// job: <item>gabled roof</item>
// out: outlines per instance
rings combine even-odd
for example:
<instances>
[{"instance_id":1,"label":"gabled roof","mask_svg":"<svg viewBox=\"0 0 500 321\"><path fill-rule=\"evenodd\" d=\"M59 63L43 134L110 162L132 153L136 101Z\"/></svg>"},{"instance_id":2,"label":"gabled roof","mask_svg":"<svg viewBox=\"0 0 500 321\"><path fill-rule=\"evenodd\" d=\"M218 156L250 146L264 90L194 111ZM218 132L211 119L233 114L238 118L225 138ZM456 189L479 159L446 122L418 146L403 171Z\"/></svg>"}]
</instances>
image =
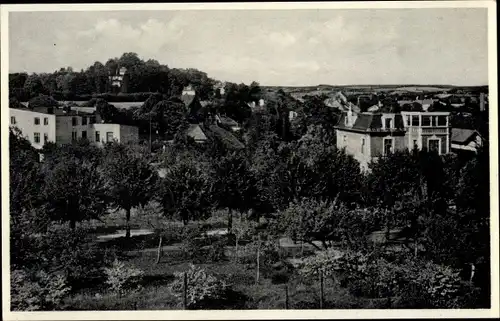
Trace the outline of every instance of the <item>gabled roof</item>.
<instances>
[{"instance_id":1,"label":"gabled roof","mask_svg":"<svg viewBox=\"0 0 500 321\"><path fill-rule=\"evenodd\" d=\"M234 120L228 117L222 116L219 117L221 123L228 126L238 126L238 123Z\"/></svg>"},{"instance_id":2,"label":"gabled roof","mask_svg":"<svg viewBox=\"0 0 500 321\"><path fill-rule=\"evenodd\" d=\"M189 107L194 100L195 96L196 95L181 95L180 99L184 104L187 107Z\"/></svg>"},{"instance_id":3,"label":"gabled roof","mask_svg":"<svg viewBox=\"0 0 500 321\"><path fill-rule=\"evenodd\" d=\"M462 144L466 144L470 141L476 136L474 135L481 135L476 130L468 129L456 128L452 128L451 133L451 141L454 143Z\"/></svg>"},{"instance_id":4,"label":"gabled roof","mask_svg":"<svg viewBox=\"0 0 500 321\"><path fill-rule=\"evenodd\" d=\"M207 138L205 134L201 128L198 124L190 124L187 130L187 135L191 137L196 141L203 141L207 140Z\"/></svg>"},{"instance_id":5,"label":"gabled roof","mask_svg":"<svg viewBox=\"0 0 500 321\"><path fill-rule=\"evenodd\" d=\"M227 147L234 149L242 149L246 146L241 142L233 135L228 131L216 125L211 125L207 128L209 128L210 132L218 137L225 143Z\"/></svg>"}]
</instances>

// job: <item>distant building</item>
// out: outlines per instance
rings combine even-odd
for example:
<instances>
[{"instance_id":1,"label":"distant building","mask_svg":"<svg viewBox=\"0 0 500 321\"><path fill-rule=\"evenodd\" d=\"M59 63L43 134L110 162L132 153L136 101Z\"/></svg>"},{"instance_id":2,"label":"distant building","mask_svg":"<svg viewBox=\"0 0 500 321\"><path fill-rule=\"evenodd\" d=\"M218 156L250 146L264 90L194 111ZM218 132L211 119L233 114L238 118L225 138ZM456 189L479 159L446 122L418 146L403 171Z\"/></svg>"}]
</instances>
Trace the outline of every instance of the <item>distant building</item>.
<instances>
[{"instance_id":1,"label":"distant building","mask_svg":"<svg viewBox=\"0 0 500 321\"><path fill-rule=\"evenodd\" d=\"M202 108L202 105L200 101L196 92L191 85L189 85L183 89L180 99L183 103L185 105L189 120L192 123L197 123L200 121L200 117L199 113Z\"/></svg>"},{"instance_id":2,"label":"distant building","mask_svg":"<svg viewBox=\"0 0 500 321\"><path fill-rule=\"evenodd\" d=\"M26 139L30 141L33 147L40 149L48 142L59 144L67 144L80 139L86 139L93 143L100 145L107 142L115 141L124 143L135 142L139 141L138 131L138 127L116 124L102 123L99 115L79 112L71 110L67 111L50 107L45 108L39 108L35 111L27 109L10 108L10 126L18 128Z\"/></svg>"},{"instance_id":3,"label":"distant building","mask_svg":"<svg viewBox=\"0 0 500 321\"><path fill-rule=\"evenodd\" d=\"M115 93L120 93L118 92L127 93L128 91L128 87L129 77L128 70L124 67L120 67L122 68L117 69L115 73L116 74L110 74L110 82L112 87L112 91Z\"/></svg>"},{"instance_id":4,"label":"distant building","mask_svg":"<svg viewBox=\"0 0 500 321\"><path fill-rule=\"evenodd\" d=\"M385 156L392 152L415 148L422 149L434 150L441 154L450 153L450 135L449 112L408 112L394 113L374 112L356 113L351 110L342 114L336 128L337 147L346 149L347 153L352 155L360 162L362 169L367 169L370 162Z\"/></svg>"},{"instance_id":5,"label":"distant building","mask_svg":"<svg viewBox=\"0 0 500 321\"><path fill-rule=\"evenodd\" d=\"M478 148L482 146L483 140L482 136L480 135L478 131L469 129L456 128L452 128L451 133L451 148L453 152L464 152L462 151L471 152L477 152Z\"/></svg>"}]
</instances>

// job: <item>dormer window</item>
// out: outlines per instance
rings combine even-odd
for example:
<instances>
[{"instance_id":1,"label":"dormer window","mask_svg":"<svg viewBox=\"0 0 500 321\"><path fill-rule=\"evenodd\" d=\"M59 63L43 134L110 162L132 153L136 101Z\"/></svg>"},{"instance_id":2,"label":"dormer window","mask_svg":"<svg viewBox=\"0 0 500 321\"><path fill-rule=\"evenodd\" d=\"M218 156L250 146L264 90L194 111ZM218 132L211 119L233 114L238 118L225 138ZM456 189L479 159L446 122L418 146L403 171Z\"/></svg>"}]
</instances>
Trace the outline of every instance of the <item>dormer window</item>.
<instances>
[{"instance_id":1,"label":"dormer window","mask_svg":"<svg viewBox=\"0 0 500 321\"><path fill-rule=\"evenodd\" d=\"M389 129L392 128L393 128L392 123L392 119L390 118L386 118L385 121L385 128Z\"/></svg>"}]
</instances>

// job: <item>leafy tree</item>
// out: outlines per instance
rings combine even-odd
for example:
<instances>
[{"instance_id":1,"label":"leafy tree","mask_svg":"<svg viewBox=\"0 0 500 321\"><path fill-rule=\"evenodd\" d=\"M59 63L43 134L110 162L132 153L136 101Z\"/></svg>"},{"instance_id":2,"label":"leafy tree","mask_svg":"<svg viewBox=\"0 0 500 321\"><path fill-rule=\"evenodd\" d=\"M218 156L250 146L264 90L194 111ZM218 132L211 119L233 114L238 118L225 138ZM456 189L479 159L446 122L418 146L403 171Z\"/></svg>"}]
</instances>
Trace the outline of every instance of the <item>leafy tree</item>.
<instances>
[{"instance_id":1,"label":"leafy tree","mask_svg":"<svg viewBox=\"0 0 500 321\"><path fill-rule=\"evenodd\" d=\"M98 218L105 213L107 206L103 181L102 177L95 166L90 161L81 161L73 157L60 157L53 165L50 161L43 164L42 171L45 176L45 183L43 191L43 198L46 203L47 210L51 219L57 221L69 222L69 225L73 230L78 222L85 220Z\"/></svg>"},{"instance_id":2,"label":"leafy tree","mask_svg":"<svg viewBox=\"0 0 500 321\"><path fill-rule=\"evenodd\" d=\"M252 176L249 167L249 165L242 154L235 152L233 152L214 162L215 188L215 192L218 206L222 208L226 208L242 211L248 211L252 206L254 193L253 188L254 185ZM230 215L228 227L231 228L232 214L231 216L232 211L229 211Z\"/></svg>"},{"instance_id":3,"label":"leafy tree","mask_svg":"<svg viewBox=\"0 0 500 321\"><path fill-rule=\"evenodd\" d=\"M29 75L24 84L24 88L28 93L30 97L34 97L40 94L41 94L45 93L45 89L42 84L40 76L37 74L31 74L33 75Z\"/></svg>"},{"instance_id":4,"label":"leafy tree","mask_svg":"<svg viewBox=\"0 0 500 321\"><path fill-rule=\"evenodd\" d=\"M213 185L211 178L211 173L208 172L209 168L200 164L195 163L187 160L167 167L167 172L166 177L161 180L161 182L158 195L163 205L165 215L177 217L181 219L185 226L191 220L199 219L207 216L211 211L211 207L215 205L212 201Z\"/></svg>"},{"instance_id":5,"label":"leafy tree","mask_svg":"<svg viewBox=\"0 0 500 321\"><path fill-rule=\"evenodd\" d=\"M126 237L130 237L130 221L131 209L140 205L144 206L152 197L157 175L151 168L146 159L137 151L132 150L131 147L114 143L110 143L105 147L106 149L102 170L105 177L105 187L108 195L112 201L112 204L118 208L125 210L126 218Z\"/></svg>"},{"instance_id":6,"label":"leafy tree","mask_svg":"<svg viewBox=\"0 0 500 321\"><path fill-rule=\"evenodd\" d=\"M59 106L59 104L55 99L50 96L44 95L39 95L29 100L29 104L28 105L30 109L38 108L39 107L55 107Z\"/></svg>"}]
</instances>

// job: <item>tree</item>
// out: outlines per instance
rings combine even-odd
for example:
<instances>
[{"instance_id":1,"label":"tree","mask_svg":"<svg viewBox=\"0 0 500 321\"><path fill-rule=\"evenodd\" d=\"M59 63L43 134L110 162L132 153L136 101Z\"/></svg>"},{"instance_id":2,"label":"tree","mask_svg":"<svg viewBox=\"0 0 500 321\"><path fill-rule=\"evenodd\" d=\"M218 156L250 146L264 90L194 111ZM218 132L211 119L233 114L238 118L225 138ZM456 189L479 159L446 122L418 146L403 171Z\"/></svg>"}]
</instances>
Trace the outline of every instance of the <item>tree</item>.
<instances>
[{"instance_id":1,"label":"tree","mask_svg":"<svg viewBox=\"0 0 500 321\"><path fill-rule=\"evenodd\" d=\"M167 167L167 172L166 177L161 180L160 188L158 190L158 195L163 205L164 211L164 215L181 219L185 226L191 220L200 219L206 217L211 212L211 208L216 205L212 202L213 184L208 167L202 164L198 164L191 160L185 159Z\"/></svg>"},{"instance_id":2,"label":"tree","mask_svg":"<svg viewBox=\"0 0 500 321\"><path fill-rule=\"evenodd\" d=\"M310 244L319 249L321 248L313 242L319 240L325 249L329 248L328 241L334 240L333 239L338 220L336 216L340 211L344 211L344 207L339 211L336 202L331 203L326 201L318 201L311 199L304 199L293 201L284 211L279 214L279 223L282 229L294 240L299 240Z\"/></svg>"},{"instance_id":3,"label":"tree","mask_svg":"<svg viewBox=\"0 0 500 321\"><path fill-rule=\"evenodd\" d=\"M40 94L44 94L45 93L45 89L42 84L40 76L37 74L31 74L33 75L29 75L24 84L24 88L28 93L31 98Z\"/></svg>"},{"instance_id":4,"label":"tree","mask_svg":"<svg viewBox=\"0 0 500 321\"><path fill-rule=\"evenodd\" d=\"M232 215L232 210L245 211L249 210L252 206L254 193L253 188L254 185L253 178L250 172L249 165L244 157L244 155L236 152L232 152L213 163L215 180L215 192L218 206L222 208L229 208L228 228L231 229Z\"/></svg>"},{"instance_id":5,"label":"tree","mask_svg":"<svg viewBox=\"0 0 500 321\"><path fill-rule=\"evenodd\" d=\"M42 107L55 107L59 106L59 102L54 99L53 97L45 95L42 94L37 96L30 99L28 103L29 108L32 109Z\"/></svg>"},{"instance_id":6,"label":"tree","mask_svg":"<svg viewBox=\"0 0 500 321\"><path fill-rule=\"evenodd\" d=\"M43 196L49 216L51 220L58 221L69 222L69 226L74 229L77 222L90 219L97 219L105 213L107 208L107 204L103 180L96 167L91 163L87 161L81 161L73 157L60 157L54 165L50 162L45 162L42 170L45 177L45 184L43 192Z\"/></svg>"},{"instance_id":7,"label":"tree","mask_svg":"<svg viewBox=\"0 0 500 321\"><path fill-rule=\"evenodd\" d=\"M157 103L153 108L150 115L151 119L155 120L157 124L159 133L167 139L172 139L177 133L182 132L187 129L188 123L186 118L186 114L185 107L183 103L174 99L169 100L163 100Z\"/></svg>"},{"instance_id":8,"label":"tree","mask_svg":"<svg viewBox=\"0 0 500 321\"><path fill-rule=\"evenodd\" d=\"M115 143L111 143L106 146L105 156L102 170L105 177L105 187L113 205L120 209L125 210L126 218L126 238L130 237L130 223L131 209L140 205L144 206L152 197L157 175L151 168L146 159L138 152L133 150L131 147Z\"/></svg>"}]
</instances>

